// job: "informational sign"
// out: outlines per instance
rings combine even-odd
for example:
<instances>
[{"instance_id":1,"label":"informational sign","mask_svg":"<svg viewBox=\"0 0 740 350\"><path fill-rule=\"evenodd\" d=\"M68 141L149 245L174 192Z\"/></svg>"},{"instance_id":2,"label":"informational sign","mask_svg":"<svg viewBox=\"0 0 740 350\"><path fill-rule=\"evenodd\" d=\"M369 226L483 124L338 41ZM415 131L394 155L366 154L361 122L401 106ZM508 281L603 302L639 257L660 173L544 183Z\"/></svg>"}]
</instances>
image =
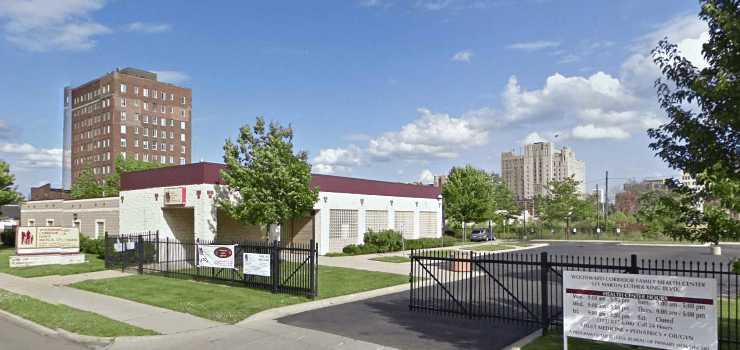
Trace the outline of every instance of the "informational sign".
<instances>
[{"instance_id":1,"label":"informational sign","mask_svg":"<svg viewBox=\"0 0 740 350\"><path fill-rule=\"evenodd\" d=\"M198 245L198 254L197 267L234 268L234 259L235 245Z\"/></svg>"},{"instance_id":2,"label":"informational sign","mask_svg":"<svg viewBox=\"0 0 740 350\"><path fill-rule=\"evenodd\" d=\"M119 239L117 239L113 246L114 246L114 251L117 252L123 252L136 249L136 241L132 239L125 239L122 241Z\"/></svg>"},{"instance_id":3,"label":"informational sign","mask_svg":"<svg viewBox=\"0 0 740 350\"><path fill-rule=\"evenodd\" d=\"M243 274L263 276L269 277L271 274L270 254L243 253Z\"/></svg>"},{"instance_id":4,"label":"informational sign","mask_svg":"<svg viewBox=\"0 0 740 350\"><path fill-rule=\"evenodd\" d=\"M171 188L164 188L164 204L170 206L184 206L186 202L186 187L173 187Z\"/></svg>"},{"instance_id":5,"label":"informational sign","mask_svg":"<svg viewBox=\"0 0 740 350\"><path fill-rule=\"evenodd\" d=\"M16 253L20 255L45 254L68 254L79 253L79 230L76 228L54 227L26 227L22 226L17 228L16 237Z\"/></svg>"},{"instance_id":6,"label":"informational sign","mask_svg":"<svg viewBox=\"0 0 740 350\"><path fill-rule=\"evenodd\" d=\"M664 349L714 350L718 348L716 299L717 295L717 283L714 279L682 277L571 271L564 271L563 276L563 305L565 345L567 350L567 337L572 337Z\"/></svg>"}]
</instances>

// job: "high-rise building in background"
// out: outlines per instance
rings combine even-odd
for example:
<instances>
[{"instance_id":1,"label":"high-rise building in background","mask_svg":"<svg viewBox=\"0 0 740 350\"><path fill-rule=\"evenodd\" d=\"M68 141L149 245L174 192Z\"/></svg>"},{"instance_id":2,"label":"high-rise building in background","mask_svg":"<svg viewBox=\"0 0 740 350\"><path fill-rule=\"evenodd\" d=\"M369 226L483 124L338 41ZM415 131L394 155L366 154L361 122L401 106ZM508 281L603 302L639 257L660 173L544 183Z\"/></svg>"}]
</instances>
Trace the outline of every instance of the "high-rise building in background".
<instances>
[{"instance_id":1,"label":"high-rise building in background","mask_svg":"<svg viewBox=\"0 0 740 350\"><path fill-rule=\"evenodd\" d=\"M170 165L191 163L191 121L192 93L190 89L158 81L156 73L130 68L116 70L75 88L65 88L65 109L63 186L68 189L82 171L88 167L96 176L107 176L113 172L115 159L120 155L125 158Z\"/></svg>"},{"instance_id":2,"label":"high-rise building in background","mask_svg":"<svg viewBox=\"0 0 740 350\"><path fill-rule=\"evenodd\" d=\"M566 147L556 150L552 144L544 141L525 145L523 156L510 152L504 152L501 156L501 167L503 181L519 201L528 200L540 195L546 194L547 183L554 180L559 181L572 176L579 182L577 189L579 193L586 194L585 177L585 162L576 159L574 151Z\"/></svg>"}]
</instances>

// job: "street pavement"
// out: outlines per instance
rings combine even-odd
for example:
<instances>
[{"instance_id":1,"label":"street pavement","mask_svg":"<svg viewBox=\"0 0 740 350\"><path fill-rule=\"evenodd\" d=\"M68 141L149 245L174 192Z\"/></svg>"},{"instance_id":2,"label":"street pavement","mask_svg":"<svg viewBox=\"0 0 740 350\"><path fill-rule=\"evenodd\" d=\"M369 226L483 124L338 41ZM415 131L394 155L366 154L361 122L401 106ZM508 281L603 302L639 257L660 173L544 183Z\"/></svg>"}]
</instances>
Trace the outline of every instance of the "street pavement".
<instances>
[{"instance_id":1,"label":"street pavement","mask_svg":"<svg viewBox=\"0 0 740 350\"><path fill-rule=\"evenodd\" d=\"M705 262L728 262L740 257L740 245L722 245L722 256L712 256L708 246L688 246L676 245L672 246L636 245L629 243L622 244L613 242L549 242L548 246L526 250L521 252L527 254L538 254L543 251L547 251L549 255L564 256L579 256L596 258L601 257L616 257L629 258L631 254L637 254L639 259L682 261Z\"/></svg>"},{"instance_id":2,"label":"street pavement","mask_svg":"<svg viewBox=\"0 0 740 350\"><path fill-rule=\"evenodd\" d=\"M89 349L82 345L74 343L60 336L55 336L43 335L19 325L15 322L8 319L4 316L0 314L0 349L7 350L37 350L42 349L65 350L80 350Z\"/></svg>"}]
</instances>

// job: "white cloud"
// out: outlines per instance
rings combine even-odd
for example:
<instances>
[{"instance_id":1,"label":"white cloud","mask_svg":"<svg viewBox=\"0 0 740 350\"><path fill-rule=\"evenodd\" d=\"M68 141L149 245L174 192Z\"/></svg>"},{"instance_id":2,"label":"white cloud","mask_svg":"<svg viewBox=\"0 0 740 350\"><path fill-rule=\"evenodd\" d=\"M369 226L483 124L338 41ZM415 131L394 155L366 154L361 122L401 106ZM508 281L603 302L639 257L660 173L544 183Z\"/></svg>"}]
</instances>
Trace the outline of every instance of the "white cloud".
<instances>
[{"instance_id":1,"label":"white cloud","mask_svg":"<svg viewBox=\"0 0 740 350\"><path fill-rule=\"evenodd\" d=\"M529 134L522 140L522 144L530 144L540 142L547 142L548 140L543 137L537 132L533 132Z\"/></svg>"},{"instance_id":2,"label":"white cloud","mask_svg":"<svg viewBox=\"0 0 740 350\"><path fill-rule=\"evenodd\" d=\"M453 4L453 0L419 0L416 2L416 6L424 9L430 11L437 11L442 10Z\"/></svg>"},{"instance_id":3,"label":"white cloud","mask_svg":"<svg viewBox=\"0 0 740 350\"><path fill-rule=\"evenodd\" d=\"M171 30L171 25L163 23L151 23L137 22L133 22L126 25L126 30L132 32L155 33L165 32Z\"/></svg>"},{"instance_id":4,"label":"white cloud","mask_svg":"<svg viewBox=\"0 0 740 350\"><path fill-rule=\"evenodd\" d=\"M37 168L61 168L62 164L62 149L57 148L51 149L38 148L32 145L25 143L21 144L7 143L0 143L0 154L17 170L25 170Z\"/></svg>"},{"instance_id":5,"label":"white cloud","mask_svg":"<svg viewBox=\"0 0 740 350\"><path fill-rule=\"evenodd\" d=\"M313 166L312 170L315 172L324 174L343 173L347 173L351 172L352 167L357 166L361 164L363 155L361 150L354 145L347 148L336 148L322 149L316 157L312 160Z\"/></svg>"},{"instance_id":6,"label":"white cloud","mask_svg":"<svg viewBox=\"0 0 740 350\"><path fill-rule=\"evenodd\" d=\"M153 70L152 72L157 74L158 80L161 81L173 84L178 84L190 80L190 76L183 72L178 71L166 70L159 71Z\"/></svg>"},{"instance_id":7,"label":"white cloud","mask_svg":"<svg viewBox=\"0 0 740 350\"><path fill-rule=\"evenodd\" d=\"M560 42L554 41L544 41L540 41L524 42L515 43L508 46L507 48L511 49L529 51L534 51L549 48L554 48L560 46Z\"/></svg>"},{"instance_id":8,"label":"white cloud","mask_svg":"<svg viewBox=\"0 0 740 350\"><path fill-rule=\"evenodd\" d=\"M368 151L370 155L376 159L388 160L393 159L455 158L459 151L475 146L486 144L488 140L488 132L480 125L462 118L454 118L447 114L436 114L427 109L418 109L420 116L410 123L405 125L397 132L387 132L369 142Z\"/></svg>"},{"instance_id":9,"label":"white cloud","mask_svg":"<svg viewBox=\"0 0 740 350\"><path fill-rule=\"evenodd\" d=\"M611 126L609 127L596 126L592 124L580 125L572 129L572 137L578 139L584 139L588 140L595 139L625 139L630 137L630 134L618 127Z\"/></svg>"},{"instance_id":10,"label":"white cloud","mask_svg":"<svg viewBox=\"0 0 740 350\"><path fill-rule=\"evenodd\" d=\"M425 169L420 173L418 181L421 183L426 185L431 184L434 182L434 175L429 169Z\"/></svg>"},{"instance_id":11,"label":"white cloud","mask_svg":"<svg viewBox=\"0 0 740 350\"><path fill-rule=\"evenodd\" d=\"M470 62L471 58L473 57L473 53L472 50L465 50L457 52L453 55L451 59L452 61L461 62Z\"/></svg>"},{"instance_id":12,"label":"white cloud","mask_svg":"<svg viewBox=\"0 0 740 350\"><path fill-rule=\"evenodd\" d=\"M3 30L6 40L21 48L33 51L46 51L54 49L71 50L82 50L89 49L95 46L95 37L113 32L108 27L92 20L90 15L104 6L104 0L5 0L0 2L0 19L4 20Z\"/></svg>"}]
</instances>

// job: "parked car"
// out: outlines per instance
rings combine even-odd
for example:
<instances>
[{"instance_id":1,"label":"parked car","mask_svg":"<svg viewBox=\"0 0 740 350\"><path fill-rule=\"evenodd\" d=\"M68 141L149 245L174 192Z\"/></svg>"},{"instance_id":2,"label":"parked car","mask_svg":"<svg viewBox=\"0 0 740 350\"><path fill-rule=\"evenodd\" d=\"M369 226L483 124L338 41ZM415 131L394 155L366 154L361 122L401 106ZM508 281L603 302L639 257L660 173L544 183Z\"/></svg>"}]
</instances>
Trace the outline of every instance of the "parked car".
<instances>
[{"instance_id":1,"label":"parked car","mask_svg":"<svg viewBox=\"0 0 740 350\"><path fill-rule=\"evenodd\" d=\"M495 237L492 231L487 228L481 228L479 229L473 229L470 238L471 241L488 241L495 240Z\"/></svg>"}]
</instances>

